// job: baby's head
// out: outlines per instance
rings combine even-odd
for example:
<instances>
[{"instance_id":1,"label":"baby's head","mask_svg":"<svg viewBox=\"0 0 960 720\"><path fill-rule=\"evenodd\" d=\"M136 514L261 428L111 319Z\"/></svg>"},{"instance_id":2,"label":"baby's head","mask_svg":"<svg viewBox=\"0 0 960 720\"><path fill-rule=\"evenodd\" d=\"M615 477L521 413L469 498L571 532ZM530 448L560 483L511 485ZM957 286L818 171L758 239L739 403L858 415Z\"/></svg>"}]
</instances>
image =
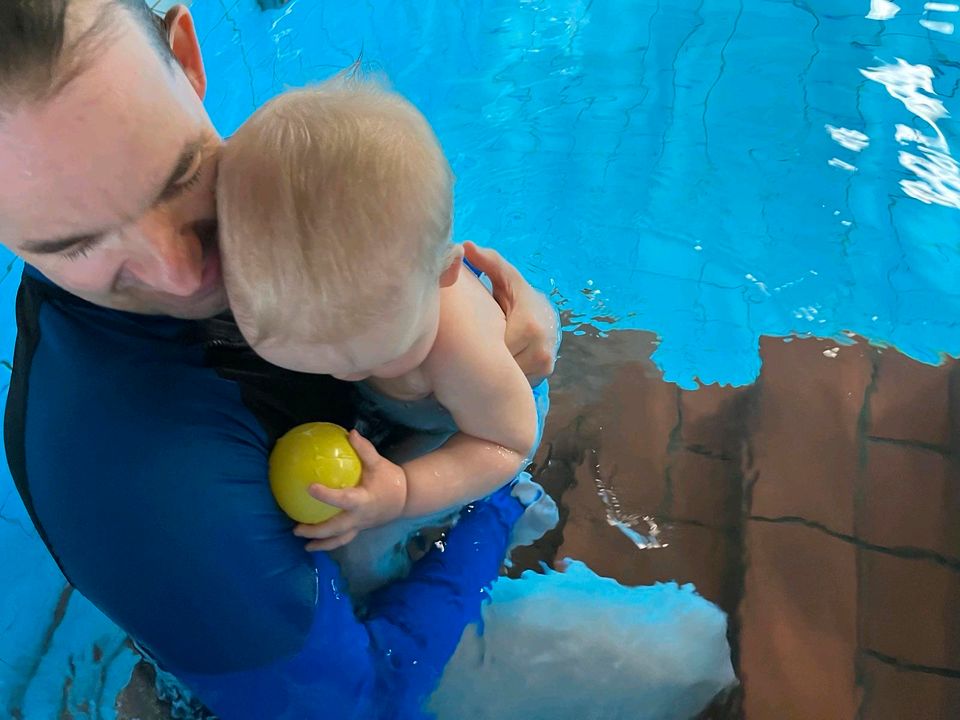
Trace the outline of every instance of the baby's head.
<instances>
[{"instance_id":1,"label":"baby's head","mask_svg":"<svg viewBox=\"0 0 960 720\"><path fill-rule=\"evenodd\" d=\"M332 374L349 380L372 375L390 378L408 371L423 361L436 336L440 287L456 281L462 252L450 242L453 177L433 132L421 114L403 98L373 83L337 79L318 87L286 93L261 107L226 144L219 167L218 202L222 256L230 304L242 332L256 352L275 364L301 371Z\"/></svg>"}]
</instances>

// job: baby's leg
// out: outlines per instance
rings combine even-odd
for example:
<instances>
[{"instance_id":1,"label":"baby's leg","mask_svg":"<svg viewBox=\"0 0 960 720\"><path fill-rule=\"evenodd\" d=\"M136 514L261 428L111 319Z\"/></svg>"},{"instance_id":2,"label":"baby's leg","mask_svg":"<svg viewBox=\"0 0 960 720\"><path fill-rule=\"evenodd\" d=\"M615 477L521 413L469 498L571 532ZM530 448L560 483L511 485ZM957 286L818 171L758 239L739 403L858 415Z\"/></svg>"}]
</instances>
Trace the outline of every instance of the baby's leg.
<instances>
[{"instance_id":1,"label":"baby's leg","mask_svg":"<svg viewBox=\"0 0 960 720\"><path fill-rule=\"evenodd\" d=\"M429 517L397 520L389 524L363 531L348 544L331 552L331 556L339 565L348 585L348 590L353 598L360 598L383 585L406 575L411 565L411 560L407 548L410 539L422 528L450 525L456 515L446 511Z\"/></svg>"},{"instance_id":2,"label":"baby's leg","mask_svg":"<svg viewBox=\"0 0 960 720\"><path fill-rule=\"evenodd\" d=\"M407 521L397 521L387 525L362 531L356 538L347 544L331 552L333 559L338 563L347 582L349 593L355 598L361 597L380 586L404 574L410 565L406 550L407 540L412 530Z\"/></svg>"}]
</instances>

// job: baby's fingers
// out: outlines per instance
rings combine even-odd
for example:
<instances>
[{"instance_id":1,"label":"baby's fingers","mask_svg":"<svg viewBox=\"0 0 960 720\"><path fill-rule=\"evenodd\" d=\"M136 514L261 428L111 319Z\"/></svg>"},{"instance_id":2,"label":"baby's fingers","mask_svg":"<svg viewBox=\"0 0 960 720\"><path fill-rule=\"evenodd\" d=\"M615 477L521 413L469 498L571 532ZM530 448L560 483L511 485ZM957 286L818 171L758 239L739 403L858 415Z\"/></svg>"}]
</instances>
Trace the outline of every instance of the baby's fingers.
<instances>
[{"instance_id":1,"label":"baby's fingers","mask_svg":"<svg viewBox=\"0 0 960 720\"><path fill-rule=\"evenodd\" d=\"M295 536L315 540L329 539L357 529L355 518L351 513L343 512L326 521L316 524L298 524L293 530Z\"/></svg>"},{"instance_id":2,"label":"baby's fingers","mask_svg":"<svg viewBox=\"0 0 960 720\"><path fill-rule=\"evenodd\" d=\"M309 494L315 499L319 501L347 511L355 510L367 501L367 493L361 488L344 488L336 489L313 483L308 489Z\"/></svg>"},{"instance_id":3,"label":"baby's fingers","mask_svg":"<svg viewBox=\"0 0 960 720\"><path fill-rule=\"evenodd\" d=\"M364 470L371 470L377 466L383 459L372 443L364 437L356 430L351 430L348 437L349 442L356 452L360 459Z\"/></svg>"},{"instance_id":4,"label":"baby's fingers","mask_svg":"<svg viewBox=\"0 0 960 720\"><path fill-rule=\"evenodd\" d=\"M354 539L358 533L356 529L341 535L323 540L315 540L307 543L306 550L310 552L323 551L329 551L345 545Z\"/></svg>"}]
</instances>

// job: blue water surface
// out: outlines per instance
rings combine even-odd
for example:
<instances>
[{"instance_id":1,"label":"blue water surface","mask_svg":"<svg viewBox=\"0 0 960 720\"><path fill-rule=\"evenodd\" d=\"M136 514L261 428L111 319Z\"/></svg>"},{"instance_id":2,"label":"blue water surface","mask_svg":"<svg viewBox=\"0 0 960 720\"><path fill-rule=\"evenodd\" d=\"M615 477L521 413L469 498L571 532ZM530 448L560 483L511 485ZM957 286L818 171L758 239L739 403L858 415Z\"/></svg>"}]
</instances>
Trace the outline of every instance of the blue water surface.
<instances>
[{"instance_id":1,"label":"blue water surface","mask_svg":"<svg viewBox=\"0 0 960 720\"><path fill-rule=\"evenodd\" d=\"M759 370L758 340L761 335L811 334L836 337L846 329L929 362L960 352L957 231L960 227L960 177L950 151L957 132L948 114L960 75L957 39L921 25L958 19L957 13L923 11L920 1L885 21L868 18L869 1L737 2L529 0L337 3L293 0L280 11L256 13L252 1L194 3L212 81L207 104L217 127L228 136L254 108L285 88L317 81L361 57L419 105L434 125L457 175L456 236L496 246L572 313L570 324L587 323L602 330L636 328L655 331L663 340L655 357L667 379L689 388L701 383L749 384ZM856 151L832 138L830 128L863 133L865 145ZM925 181L940 193L906 193L900 183ZM928 140L896 139L900 125Z\"/></svg>"},{"instance_id":2,"label":"blue water surface","mask_svg":"<svg viewBox=\"0 0 960 720\"><path fill-rule=\"evenodd\" d=\"M661 338L654 358L668 380L690 389L701 383L746 384L759 374L759 337L809 335L845 338L848 331L930 363L960 352L960 251L960 176L954 157L960 48L952 29L960 14L947 5L869 0L753 0L369 0L363 3L293 0L277 11L261 12L255 0L196 0L192 3L209 73L208 109L222 134L231 134L252 110L280 91L326 78L361 57L367 68L384 74L419 106L433 124L457 175L455 235L497 247L562 308L570 332L645 329ZM75 718L113 718L113 700L135 660L120 632L79 597L65 592L62 580L37 540L7 476L0 486L0 715L40 720L67 708ZM0 284L0 357L12 357L13 303L19 267L4 255Z\"/></svg>"}]
</instances>

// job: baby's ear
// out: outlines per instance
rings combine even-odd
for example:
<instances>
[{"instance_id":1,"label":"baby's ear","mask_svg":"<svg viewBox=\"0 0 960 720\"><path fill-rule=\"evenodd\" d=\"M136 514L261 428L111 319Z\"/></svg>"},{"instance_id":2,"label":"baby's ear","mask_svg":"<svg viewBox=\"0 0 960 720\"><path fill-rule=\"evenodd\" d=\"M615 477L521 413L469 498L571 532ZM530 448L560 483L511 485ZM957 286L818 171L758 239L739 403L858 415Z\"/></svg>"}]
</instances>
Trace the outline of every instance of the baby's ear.
<instances>
[{"instance_id":1,"label":"baby's ear","mask_svg":"<svg viewBox=\"0 0 960 720\"><path fill-rule=\"evenodd\" d=\"M463 262L464 251L461 245L457 244L452 246L447 256L446 266L441 274L439 284L441 288L450 287L457 281Z\"/></svg>"}]
</instances>

